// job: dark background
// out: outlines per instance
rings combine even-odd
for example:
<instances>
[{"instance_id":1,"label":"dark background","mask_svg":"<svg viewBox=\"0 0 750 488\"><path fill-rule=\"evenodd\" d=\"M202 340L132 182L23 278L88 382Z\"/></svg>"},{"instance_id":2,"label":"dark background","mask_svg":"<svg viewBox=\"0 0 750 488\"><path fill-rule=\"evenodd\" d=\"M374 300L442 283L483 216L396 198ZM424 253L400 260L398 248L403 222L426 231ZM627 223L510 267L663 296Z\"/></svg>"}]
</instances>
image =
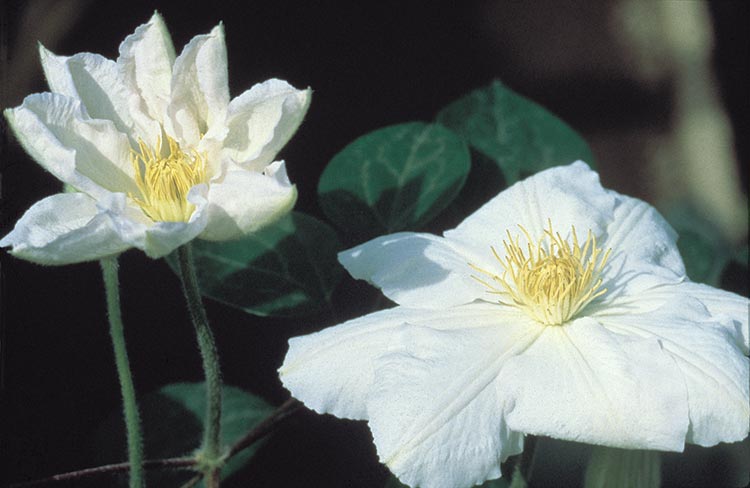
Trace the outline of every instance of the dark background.
<instances>
[{"instance_id":1,"label":"dark background","mask_svg":"<svg viewBox=\"0 0 750 488\"><path fill-rule=\"evenodd\" d=\"M25 94L46 90L35 50L36 39L60 55L90 50L115 59L119 43L158 8L165 18L178 53L191 36L207 32L221 20L225 25L232 97L268 77L281 77L299 88L310 86L315 90L310 111L298 133L281 153L300 194L297 209L323 218L314 196L318 178L327 161L348 142L367 132L391 123L432 119L441 107L496 77L560 115L592 142L605 186L654 201L638 151L622 134L669 131L674 93L668 76L649 84L633 76L626 56L616 49L605 20L618 2L449 2L405 1L357 2L44 2L29 16L29 2L9 1L2 4L3 108L19 104ZM0 422L0 485L90 466L97 453L90 440L105 417L120 407L120 399L108 334L100 274L97 263L47 268L15 259L0 251L2 302L0 329L0 384L2 391ZM199 356L176 278L164 263L130 250L121 257L122 302L130 357L138 392L144 394L172 382L201 380ZM381 487L388 473L378 462L365 424L305 413L287 425L262 450L248 468L226 486ZM206 306L220 350L225 381L278 404L288 396L275 377L289 338L336 323L326 315L300 320L260 319L209 301ZM748 3L727 1L709 5L716 38L714 61L720 92L736 134L748 134ZM36 201L59 190L60 185L22 152L3 124L1 234L7 233L23 212ZM360 314L354 305L373 292L347 278L334 296L344 318ZM747 138L736 140L744 189L747 184ZM581 467L574 463L558 467L563 480L580 476ZM708 481L725 469L719 459L702 471ZM532 40L537 51L527 60L521 55ZM667 476L665 485L680 486L684 480ZM110 486L106 477L85 486ZM536 486L546 486L542 474Z\"/></svg>"}]
</instances>

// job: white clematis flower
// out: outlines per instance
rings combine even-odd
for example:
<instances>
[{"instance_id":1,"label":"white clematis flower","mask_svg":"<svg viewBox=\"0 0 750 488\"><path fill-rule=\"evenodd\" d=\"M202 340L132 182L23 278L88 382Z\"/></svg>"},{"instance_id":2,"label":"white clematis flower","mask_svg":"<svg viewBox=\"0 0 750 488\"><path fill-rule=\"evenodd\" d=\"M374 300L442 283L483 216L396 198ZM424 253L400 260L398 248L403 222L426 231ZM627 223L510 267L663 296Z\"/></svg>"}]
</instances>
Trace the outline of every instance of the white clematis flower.
<instances>
[{"instance_id":1,"label":"white clematis flower","mask_svg":"<svg viewBox=\"0 0 750 488\"><path fill-rule=\"evenodd\" d=\"M0 242L0 246L11 246L13 255L42 264L61 264L94 260L135 247L156 259L192 239L225 240L238 238L259 228L289 211L296 200L296 189L288 179L283 161L273 162L275 155L296 131L308 108L311 90L297 90L282 80L270 79L229 100L226 49L222 24L190 41L177 57L161 15L156 14L121 43L117 62L92 53L80 53L70 57L56 56L40 46L41 61L52 92L29 95L19 107L4 111L11 128L27 152L49 172L79 192L54 195L35 203Z\"/></svg>"},{"instance_id":2,"label":"white clematis flower","mask_svg":"<svg viewBox=\"0 0 750 488\"><path fill-rule=\"evenodd\" d=\"M646 203L602 188L597 174L580 161L571 165L543 171L508 188L442 237L416 233L399 233L381 237L339 254L340 261L354 277L372 282L399 306L357 318L314 334L293 339L279 376L291 394L319 413L368 421L379 457L405 484L429 488L467 487L500 476L500 462L522 450L524 433L620 448L682 451L686 442L707 446L744 439L749 431L748 299L688 280L675 243L677 236L655 209Z\"/></svg>"}]
</instances>

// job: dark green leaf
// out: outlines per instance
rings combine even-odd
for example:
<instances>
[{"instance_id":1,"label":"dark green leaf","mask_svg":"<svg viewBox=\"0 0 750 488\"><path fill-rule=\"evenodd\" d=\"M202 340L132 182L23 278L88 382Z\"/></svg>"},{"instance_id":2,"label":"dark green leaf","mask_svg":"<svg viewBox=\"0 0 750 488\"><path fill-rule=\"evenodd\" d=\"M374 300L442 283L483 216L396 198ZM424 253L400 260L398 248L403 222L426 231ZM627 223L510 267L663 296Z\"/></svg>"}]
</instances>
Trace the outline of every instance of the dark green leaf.
<instances>
[{"instance_id":1,"label":"dark green leaf","mask_svg":"<svg viewBox=\"0 0 750 488\"><path fill-rule=\"evenodd\" d=\"M205 389L203 383L174 383L142 397L139 402L145 446L145 455L149 459L190 456L200 447L205 413ZM234 387L224 385L223 392L222 425L222 439L225 446L230 446L241 438L272 413L273 408L260 398ZM125 456L124 425L120 411L110 415L100 428L98 438L100 460L104 462L121 462ZM153 486L179 486L180 482L190 477L190 472L160 472L148 473ZM258 448L259 444L255 444L232 458L222 470L222 477L226 478L243 466Z\"/></svg>"},{"instance_id":2,"label":"dark green leaf","mask_svg":"<svg viewBox=\"0 0 750 488\"><path fill-rule=\"evenodd\" d=\"M438 121L462 135L471 147L493 160L501 169L507 184L511 184L525 177L552 166L564 165L580 159L593 166L594 160L592 153L586 142L567 124L539 105L517 94L497 80L488 86L474 91L445 107L437 116Z\"/></svg>"},{"instance_id":3,"label":"dark green leaf","mask_svg":"<svg viewBox=\"0 0 750 488\"><path fill-rule=\"evenodd\" d=\"M252 235L238 241L216 242L197 240L193 242L193 252L201 291L206 296L256 315L267 316L295 316L315 314L330 307L331 294L343 275L343 270L337 261L336 254L341 248L335 231L326 224L310 216L297 212L293 213ZM172 268L176 270L176 260L171 255L168 260Z\"/></svg>"},{"instance_id":4,"label":"dark green leaf","mask_svg":"<svg viewBox=\"0 0 750 488\"><path fill-rule=\"evenodd\" d=\"M330 219L357 242L391 232L418 228L431 220L453 200L463 185L470 167L468 148L460 137L441 125L413 122L383 128L358 138L333 157L322 174L318 188L320 205Z\"/></svg>"}]
</instances>

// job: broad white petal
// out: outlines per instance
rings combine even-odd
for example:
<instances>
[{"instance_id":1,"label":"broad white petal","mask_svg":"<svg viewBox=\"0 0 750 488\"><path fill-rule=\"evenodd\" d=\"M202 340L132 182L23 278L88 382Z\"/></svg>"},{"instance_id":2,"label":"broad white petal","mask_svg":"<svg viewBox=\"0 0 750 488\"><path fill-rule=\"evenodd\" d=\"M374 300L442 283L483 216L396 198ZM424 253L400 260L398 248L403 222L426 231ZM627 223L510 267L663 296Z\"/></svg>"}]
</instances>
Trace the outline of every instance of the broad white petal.
<instances>
[{"instance_id":1,"label":"broad white petal","mask_svg":"<svg viewBox=\"0 0 750 488\"><path fill-rule=\"evenodd\" d=\"M226 125L229 131L224 142L225 155L231 158L235 163L247 168L259 170L272 161L276 155L296 131L303 119L309 106L311 95L311 89L298 90L282 80L270 79L253 87L234 99L229 104Z\"/></svg>"},{"instance_id":2,"label":"broad white petal","mask_svg":"<svg viewBox=\"0 0 750 488\"><path fill-rule=\"evenodd\" d=\"M380 288L386 296L400 305L422 308L446 308L484 298L489 298L486 287L471 276L481 274L470 267L470 263L484 267L493 267L494 263L477 262L479 258L447 239L427 234L402 232L377 238L348 250L339 253L339 260L354 278L365 280Z\"/></svg>"},{"instance_id":3,"label":"broad white petal","mask_svg":"<svg viewBox=\"0 0 750 488\"><path fill-rule=\"evenodd\" d=\"M117 64L121 71L124 82L130 91L138 96L128 102L132 112L138 111L148 115L156 121L162 122L170 99L172 72L172 66L175 59L175 53L171 38L162 18L158 13L154 13L149 22L140 26L120 44ZM155 141L149 139L148 143L153 145Z\"/></svg>"},{"instance_id":4,"label":"broad white petal","mask_svg":"<svg viewBox=\"0 0 750 488\"><path fill-rule=\"evenodd\" d=\"M212 183L208 193L207 226L199 238L216 241L236 239L253 232L274 221L288 212L293 208L297 196L296 187L289 182L283 162L279 161L269 165L264 174L237 168L228 170L221 183Z\"/></svg>"},{"instance_id":5,"label":"broad white petal","mask_svg":"<svg viewBox=\"0 0 750 488\"><path fill-rule=\"evenodd\" d=\"M678 283L686 278L685 269L676 244L677 234L654 208L643 201L610 192L618 196L614 219L608 227L606 241L598 244L603 249L610 250L610 256L601 276L603 282L602 287L607 289L607 294L599 300L601 308L613 307L648 297L648 290L667 283ZM640 309L646 304L640 303Z\"/></svg>"},{"instance_id":6,"label":"broad white petal","mask_svg":"<svg viewBox=\"0 0 750 488\"><path fill-rule=\"evenodd\" d=\"M165 256L180 246L196 238L205 228L207 221L207 202L206 197L207 189L205 183L192 188L187 197L188 201L195 205L195 209L188 222L153 222L128 198L123 194L112 194L98 203L105 210L115 230L124 242L143 251L148 256L155 259Z\"/></svg>"},{"instance_id":7,"label":"broad white petal","mask_svg":"<svg viewBox=\"0 0 750 488\"><path fill-rule=\"evenodd\" d=\"M195 147L203 134L216 131L223 131L229 100L227 57L223 27L220 23L207 35L196 36L188 43L174 63L171 93L171 101L167 110L169 116L165 122L165 127L176 139L189 146Z\"/></svg>"},{"instance_id":8,"label":"broad white petal","mask_svg":"<svg viewBox=\"0 0 750 488\"><path fill-rule=\"evenodd\" d=\"M748 321L750 317L750 302L748 298L703 284L685 281L680 283L667 285L651 290L648 295L652 298L668 298L676 296L688 296L699 300L707 309L715 321L727 326L736 343L747 356L750 352L750 333L748 329Z\"/></svg>"},{"instance_id":9,"label":"broad white petal","mask_svg":"<svg viewBox=\"0 0 750 488\"><path fill-rule=\"evenodd\" d=\"M122 241L111 226L109 220L97 208L95 200L82 193L66 193L51 196L38 201L20 218L13 230L0 241L0 247L12 246L11 254L23 259L41 264L52 265L60 265L95 260L124 251L130 246Z\"/></svg>"},{"instance_id":10,"label":"broad white petal","mask_svg":"<svg viewBox=\"0 0 750 488\"><path fill-rule=\"evenodd\" d=\"M614 218L607 228L607 241L600 244L604 248L613 249L609 262L616 263L623 258L627 270L632 263L637 263L638 270L642 271L644 265L649 265L652 273L679 280L685 276L685 268L676 243L678 236L674 230L654 207L638 199L610 192L616 196L617 201L614 213Z\"/></svg>"},{"instance_id":11,"label":"broad white petal","mask_svg":"<svg viewBox=\"0 0 750 488\"><path fill-rule=\"evenodd\" d=\"M508 402L507 421L511 429L531 434L543 435L561 439L630 449L683 450L688 424L687 393L679 371L671 357L663 351L660 342L654 338L641 338L613 333L591 318L583 318L561 326L549 326L528 350L508 360L497 382L502 397Z\"/></svg>"},{"instance_id":12,"label":"broad white petal","mask_svg":"<svg viewBox=\"0 0 750 488\"><path fill-rule=\"evenodd\" d=\"M524 249L527 241L518 226L522 225L535 241L542 238L550 220L555 231L565 238L569 237L573 225L579 237L586 235L590 229L597 236L605 235L608 224L612 221L615 202L614 193L603 190L597 173L591 170L585 163L579 161L569 165L545 170L515 184L499 194L465 219L458 227L443 233L447 239L475 249L475 253L491 255L490 245L503 255L502 241L507 239L507 231L512 237L519 236L521 245Z\"/></svg>"},{"instance_id":13,"label":"broad white petal","mask_svg":"<svg viewBox=\"0 0 750 488\"><path fill-rule=\"evenodd\" d=\"M54 93L42 93L27 96L21 106L4 111L6 116L18 139L26 151L42 166L59 179L97 198L108 192L103 190L138 193L133 178L134 170L129 158L130 147L127 136L118 131L111 121L88 118L78 100Z\"/></svg>"},{"instance_id":14,"label":"broad white petal","mask_svg":"<svg viewBox=\"0 0 750 488\"><path fill-rule=\"evenodd\" d=\"M410 321L393 331L389 353L375 359L375 379L367 401L369 423L380 460L405 484L427 488L469 487L500 476L500 462L522 450L522 435L509 429L503 417L505 400L496 387L498 374L507 359L530 345L541 332L542 327L511 311L506 314L497 306L483 305L458 307L444 312L452 314L453 328L439 328L424 320L417 324ZM470 314L475 306L487 315L477 317Z\"/></svg>"},{"instance_id":15,"label":"broad white petal","mask_svg":"<svg viewBox=\"0 0 750 488\"><path fill-rule=\"evenodd\" d=\"M721 319L731 321L731 317L711 316L703 303L675 288L670 300L657 310L643 314L627 314L604 317L598 319L609 329L636 337L659 341L663 349L676 362L682 377L681 382L686 385L690 424L687 434L687 442L708 446L723 442L733 442L745 439L750 429L750 363L738 344L736 331L733 327L720 323ZM651 373L663 382L663 389L668 386L666 377ZM679 408L676 403L672 408Z\"/></svg>"},{"instance_id":16,"label":"broad white petal","mask_svg":"<svg viewBox=\"0 0 750 488\"><path fill-rule=\"evenodd\" d=\"M116 63L97 54L80 53L70 57L58 56L39 45L41 62L51 91L80 100L89 116L93 118L111 120L120 132L130 135L134 129L134 123L128 107L128 100L131 94L122 82Z\"/></svg>"},{"instance_id":17,"label":"broad white petal","mask_svg":"<svg viewBox=\"0 0 750 488\"><path fill-rule=\"evenodd\" d=\"M279 372L282 383L292 394L310 408L320 413L330 413L339 417L353 419L367 419L366 400L374 380L374 360L390 351L394 339L394 330L405 323L420 325L426 324L439 329L448 329L463 324L481 326L488 326L494 319L495 306L485 304L455 309L435 311L417 310L398 307L369 314L323 330L316 333L290 339L288 352Z\"/></svg>"}]
</instances>

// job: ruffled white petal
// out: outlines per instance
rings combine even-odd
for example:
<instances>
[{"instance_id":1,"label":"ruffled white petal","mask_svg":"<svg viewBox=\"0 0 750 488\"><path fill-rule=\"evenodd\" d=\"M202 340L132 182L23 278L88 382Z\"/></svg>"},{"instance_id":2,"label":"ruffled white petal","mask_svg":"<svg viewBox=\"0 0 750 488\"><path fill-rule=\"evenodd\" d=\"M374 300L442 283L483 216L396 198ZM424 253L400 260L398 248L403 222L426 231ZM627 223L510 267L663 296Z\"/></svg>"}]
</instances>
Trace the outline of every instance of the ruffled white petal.
<instances>
[{"instance_id":1,"label":"ruffled white petal","mask_svg":"<svg viewBox=\"0 0 750 488\"><path fill-rule=\"evenodd\" d=\"M282 80L270 79L253 87L234 99L229 104L226 125L229 131L224 142L224 154L241 166L259 171L269 163L297 130L307 111L311 97L311 89L298 90Z\"/></svg>"},{"instance_id":2,"label":"ruffled white petal","mask_svg":"<svg viewBox=\"0 0 750 488\"><path fill-rule=\"evenodd\" d=\"M207 189L205 184L200 184L191 189L187 197L188 201L195 205L195 209L188 222L153 222L123 194L112 194L100 201L98 205L105 210L121 240L143 251L148 256L155 259L165 256L180 246L196 238L205 228L207 224L207 202L206 197Z\"/></svg>"},{"instance_id":3,"label":"ruffled white petal","mask_svg":"<svg viewBox=\"0 0 750 488\"><path fill-rule=\"evenodd\" d=\"M109 219L97 208L95 200L82 193L55 194L37 202L19 219L14 229L0 241L0 247L12 246L11 253L16 256L36 263L50 265L60 265L95 260L125 251L129 246L121 240L110 224Z\"/></svg>"},{"instance_id":4,"label":"ruffled white petal","mask_svg":"<svg viewBox=\"0 0 750 488\"><path fill-rule=\"evenodd\" d=\"M723 320L732 321L731 317L718 314L713 317L702 303L689 295L680 287L672 287L672 295L660 309L643 314L628 314L600 318L603 324L611 330L657 341L678 366L682 377L680 382L686 385L690 424L687 434L687 442L708 446L723 442L733 442L745 439L750 429L750 363L738 343L736 329L719 321ZM669 386L665 377L651 373L663 383L662 391ZM676 410L680 406L675 404L672 408Z\"/></svg>"},{"instance_id":5,"label":"ruffled white petal","mask_svg":"<svg viewBox=\"0 0 750 488\"><path fill-rule=\"evenodd\" d=\"M167 110L169 116L165 122L165 127L172 136L189 147L195 147L203 134L215 137L214 132L223 133L229 99L227 57L223 27L220 23L207 35L196 36L189 42L174 63L174 70L172 78L171 101Z\"/></svg>"},{"instance_id":6,"label":"ruffled white petal","mask_svg":"<svg viewBox=\"0 0 750 488\"><path fill-rule=\"evenodd\" d=\"M354 278L365 280L380 288L387 297L403 306L422 308L446 308L488 297L487 289L471 276L480 274L470 267L469 263L491 268L496 263L480 261L483 257L473 256L448 239L426 234L404 232L380 237L340 253L338 259ZM492 257L488 251L487 258Z\"/></svg>"},{"instance_id":7,"label":"ruffled white petal","mask_svg":"<svg viewBox=\"0 0 750 488\"><path fill-rule=\"evenodd\" d=\"M534 240L541 238L550 220L555 231L560 233L563 238L569 237L573 225L579 237L585 237L589 229L597 236L605 235L608 224L612 221L615 204L615 193L604 190L600 184L598 174L590 169L585 163L579 161L567 166L557 167L542 171L513 185L499 194L465 219L457 228L444 232L445 238L475 249L476 254L491 254L490 246L494 246L500 254L504 254L502 240L507 239L506 230L512 237L519 236L522 248L526 246L526 240L518 226L522 225Z\"/></svg>"},{"instance_id":8,"label":"ruffled white petal","mask_svg":"<svg viewBox=\"0 0 750 488\"><path fill-rule=\"evenodd\" d=\"M419 318L420 326L411 321L394 329L388 353L375 358L375 379L367 401L369 423L380 460L405 484L426 488L469 487L500 476L500 462L522 450L522 434L510 430L503 417L505 400L496 387L498 373L507 359L530 345L541 332L542 328L515 314L506 315L497 308L482 304L465 306L447 311L451 316L452 328L434 327L431 322ZM485 314L471 317L474 308Z\"/></svg>"},{"instance_id":9,"label":"ruffled white petal","mask_svg":"<svg viewBox=\"0 0 750 488\"><path fill-rule=\"evenodd\" d=\"M140 26L121 43L117 63L121 71L125 85L134 96L128 101L131 112L137 111L149 115L151 119L162 122L170 99L172 75L172 68L175 58L175 53L171 38L162 18L158 13L154 13L149 22ZM148 140L149 144L154 144L155 140Z\"/></svg>"},{"instance_id":10,"label":"ruffled white petal","mask_svg":"<svg viewBox=\"0 0 750 488\"><path fill-rule=\"evenodd\" d=\"M122 82L116 63L97 54L81 53L68 57L56 55L39 45L41 62L51 91L80 100L89 116L93 118L111 120L120 132L130 135L135 129L135 124L128 107L128 100L131 95Z\"/></svg>"},{"instance_id":11,"label":"ruffled white petal","mask_svg":"<svg viewBox=\"0 0 750 488\"><path fill-rule=\"evenodd\" d=\"M108 191L138 192L133 177L134 171L129 159L130 147L127 137L116 129L113 123L107 120L91 119L82 108L78 100L54 93L28 95L21 106L6 110L5 114L20 143L37 162L59 179L97 198L103 197Z\"/></svg>"},{"instance_id":12,"label":"ruffled white petal","mask_svg":"<svg viewBox=\"0 0 750 488\"><path fill-rule=\"evenodd\" d=\"M688 426L687 393L679 371L671 357L665 354L659 341L654 338L642 338L612 333L590 318L581 318L563 326L548 327L532 346L521 354L508 360L501 372L497 383L502 397L508 401L507 422L511 429L527 433L587 443L630 449L682 450Z\"/></svg>"},{"instance_id":13,"label":"ruffled white petal","mask_svg":"<svg viewBox=\"0 0 750 488\"><path fill-rule=\"evenodd\" d=\"M208 194L208 203L207 214L208 224L204 232L199 237L203 239L218 241L236 239L253 232L274 221L290 211L293 207L297 196L296 188L288 179L283 160L268 166L263 174L238 168L228 170L222 182L211 184Z\"/></svg>"}]
</instances>

